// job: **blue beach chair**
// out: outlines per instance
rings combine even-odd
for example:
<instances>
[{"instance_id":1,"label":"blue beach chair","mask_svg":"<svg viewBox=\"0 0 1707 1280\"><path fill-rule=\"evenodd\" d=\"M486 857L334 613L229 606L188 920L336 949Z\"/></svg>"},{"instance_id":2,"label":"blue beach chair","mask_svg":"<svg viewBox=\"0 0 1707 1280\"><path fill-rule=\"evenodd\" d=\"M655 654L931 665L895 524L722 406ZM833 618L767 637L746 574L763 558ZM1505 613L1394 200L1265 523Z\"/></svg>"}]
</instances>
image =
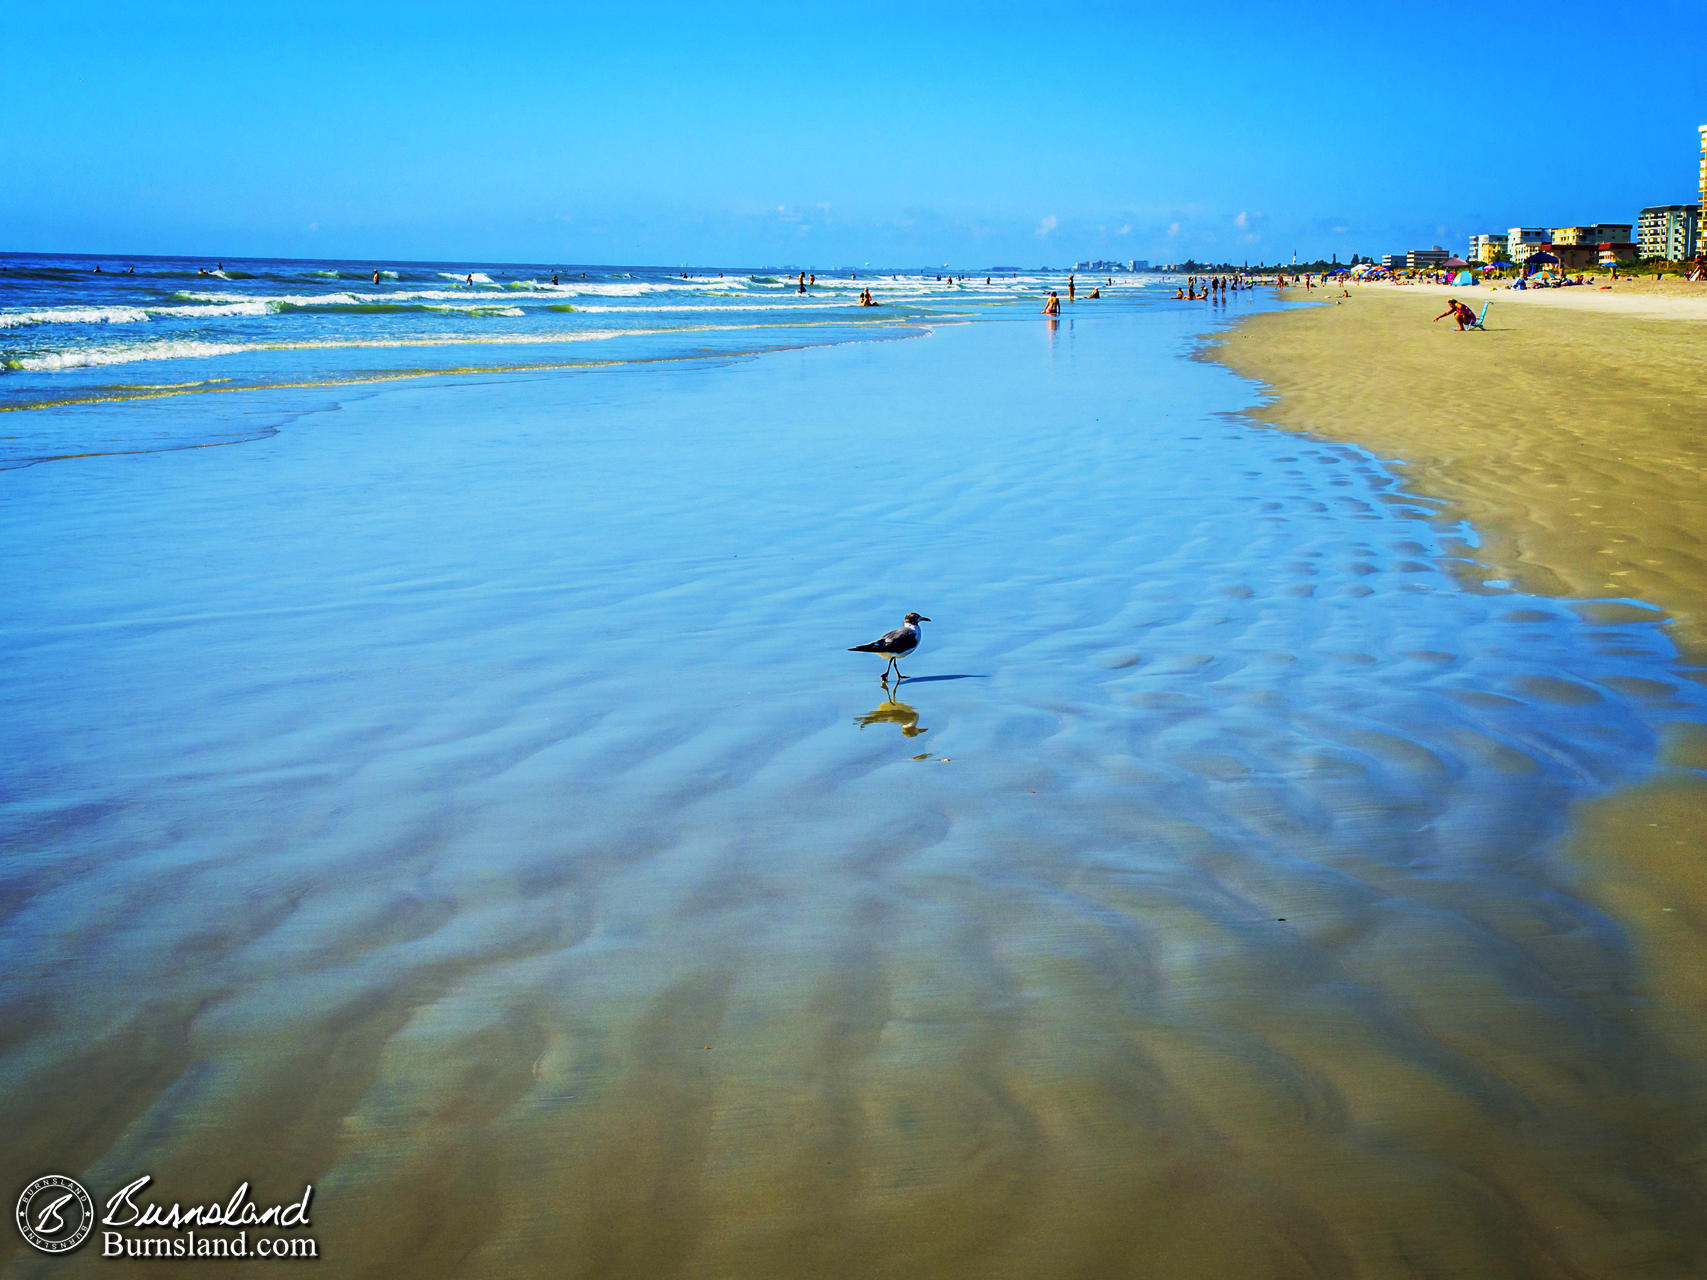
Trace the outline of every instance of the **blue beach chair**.
<instances>
[{"instance_id":1,"label":"blue beach chair","mask_svg":"<svg viewBox=\"0 0 1707 1280\"><path fill-rule=\"evenodd\" d=\"M1485 331L1485 318L1491 305L1491 300L1485 302L1479 314L1472 324L1466 326L1466 331L1475 330L1480 330Z\"/></svg>"}]
</instances>

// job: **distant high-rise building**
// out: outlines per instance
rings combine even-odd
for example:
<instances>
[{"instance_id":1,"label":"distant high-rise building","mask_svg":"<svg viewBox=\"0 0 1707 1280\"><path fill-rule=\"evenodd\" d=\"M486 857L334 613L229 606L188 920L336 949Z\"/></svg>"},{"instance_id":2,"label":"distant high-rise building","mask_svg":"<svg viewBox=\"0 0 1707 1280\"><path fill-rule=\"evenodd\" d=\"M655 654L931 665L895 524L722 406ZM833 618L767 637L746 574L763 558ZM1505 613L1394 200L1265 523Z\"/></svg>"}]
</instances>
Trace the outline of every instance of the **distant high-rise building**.
<instances>
[{"instance_id":1,"label":"distant high-rise building","mask_svg":"<svg viewBox=\"0 0 1707 1280\"><path fill-rule=\"evenodd\" d=\"M1408 270L1436 266L1446 261L1450 255L1442 246L1436 245L1428 249L1415 249L1408 251L1405 256L1405 264Z\"/></svg>"},{"instance_id":2,"label":"distant high-rise building","mask_svg":"<svg viewBox=\"0 0 1707 1280\"><path fill-rule=\"evenodd\" d=\"M1698 128L1701 136L1701 152L1699 172L1699 206L1697 226L1696 251L1700 253L1707 253L1707 125L1703 125Z\"/></svg>"},{"instance_id":3,"label":"distant high-rise building","mask_svg":"<svg viewBox=\"0 0 1707 1280\"><path fill-rule=\"evenodd\" d=\"M1637 226L1637 242L1641 257L1675 261L1687 258L1693 251L1699 235L1699 215L1697 206L1692 204L1675 204L1641 209Z\"/></svg>"}]
</instances>

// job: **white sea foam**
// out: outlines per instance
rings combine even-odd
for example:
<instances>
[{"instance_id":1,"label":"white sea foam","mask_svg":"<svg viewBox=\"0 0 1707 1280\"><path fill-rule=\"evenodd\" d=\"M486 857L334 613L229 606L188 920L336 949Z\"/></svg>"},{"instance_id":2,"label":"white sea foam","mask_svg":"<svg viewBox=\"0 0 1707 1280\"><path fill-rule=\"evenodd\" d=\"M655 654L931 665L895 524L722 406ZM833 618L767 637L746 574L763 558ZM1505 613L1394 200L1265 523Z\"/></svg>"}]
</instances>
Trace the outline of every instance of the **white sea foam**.
<instances>
[{"instance_id":1,"label":"white sea foam","mask_svg":"<svg viewBox=\"0 0 1707 1280\"><path fill-rule=\"evenodd\" d=\"M665 328L626 328L547 333L354 339L339 341L220 343L197 340L169 340L86 348L43 355L13 358L0 362L3 367L20 371L53 371L145 361L204 358L250 352L364 349L391 349L478 346L526 346L555 345L633 337L750 330L764 326L733 324Z\"/></svg>"},{"instance_id":2,"label":"white sea foam","mask_svg":"<svg viewBox=\"0 0 1707 1280\"><path fill-rule=\"evenodd\" d=\"M0 312L0 328L13 328L52 323L132 323L144 321L148 318L146 312L138 308L120 307L90 308L69 306L31 311Z\"/></svg>"},{"instance_id":3,"label":"white sea foam","mask_svg":"<svg viewBox=\"0 0 1707 1280\"><path fill-rule=\"evenodd\" d=\"M0 312L0 328L12 328L46 324L74 323L85 324L121 324L140 323L163 317L196 319L229 316L269 314L269 308L259 300L246 299L214 305L188 306L104 307L100 308L68 306L30 311ZM242 295L229 295L235 299Z\"/></svg>"},{"instance_id":4,"label":"white sea foam","mask_svg":"<svg viewBox=\"0 0 1707 1280\"><path fill-rule=\"evenodd\" d=\"M253 349L242 344L216 343L191 340L185 340L90 348L5 360L6 367L21 371L54 371L154 360L211 357Z\"/></svg>"},{"instance_id":5,"label":"white sea foam","mask_svg":"<svg viewBox=\"0 0 1707 1280\"><path fill-rule=\"evenodd\" d=\"M858 305L852 296L835 301L793 302L779 299L775 302L711 302L700 304L674 303L645 304L632 306L618 306L593 303L575 305L574 312L584 314L617 314L640 315L660 313L770 312L829 309L844 310Z\"/></svg>"},{"instance_id":6,"label":"white sea foam","mask_svg":"<svg viewBox=\"0 0 1707 1280\"><path fill-rule=\"evenodd\" d=\"M345 291L322 294L253 295L183 291L173 295L179 298L214 305L150 310L212 315L221 314L221 307L232 308L224 314L266 314L288 308L296 309L403 306L431 302L443 305L426 306L425 310L491 315L524 315L511 299L472 300L466 290L400 290L394 292L360 293Z\"/></svg>"},{"instance_id":7,"label":"white sea foam","mask_svg":"<svg viewBox=\"0 0 1707 1280\"><path fill-rule=\"evenodd\" d=\"M439 276L444 279L459 282L463 282L469 279L477 286L484 285L496 287L496 282L484 273L478 272L451 273L447 272L439 272Z\"/></svg>"}]
</instances>

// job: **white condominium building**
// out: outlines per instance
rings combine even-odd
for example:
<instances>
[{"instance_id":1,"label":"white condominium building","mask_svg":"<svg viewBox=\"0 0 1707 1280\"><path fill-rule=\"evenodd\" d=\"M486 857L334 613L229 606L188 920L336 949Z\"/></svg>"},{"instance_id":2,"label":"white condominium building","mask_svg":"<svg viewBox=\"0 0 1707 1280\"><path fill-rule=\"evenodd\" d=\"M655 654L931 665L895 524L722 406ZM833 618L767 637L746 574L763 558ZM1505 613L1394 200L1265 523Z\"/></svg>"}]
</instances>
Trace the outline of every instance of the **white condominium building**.
<instances>
[{"instance_id":1,"label":"white condominium building","mask_svg":"<svg viewBox=\"0 0 1707 1280\"><path fill-rule=\"evenodd\" d=\"M1507 250L1510 260L1514 263L1521 263L1538 247L1550 241L1550 233L1548 228L1540 227L1513 227L1508 229L1507 237Z\"/></svg>"},{"instance_id":2,"label":"white condominium building","mask_svg":"<svg viewBox=\"0 0 1707 1280\"><path fill-rule=\"evenodd\" d=\"M1699 215L1697 206L1690 204L1675 204L1641 209L1637 226L1637 241L1640 257L1675 261L1686 259L1693 253L1699 233Z\"/></svg>"}]
</instances>

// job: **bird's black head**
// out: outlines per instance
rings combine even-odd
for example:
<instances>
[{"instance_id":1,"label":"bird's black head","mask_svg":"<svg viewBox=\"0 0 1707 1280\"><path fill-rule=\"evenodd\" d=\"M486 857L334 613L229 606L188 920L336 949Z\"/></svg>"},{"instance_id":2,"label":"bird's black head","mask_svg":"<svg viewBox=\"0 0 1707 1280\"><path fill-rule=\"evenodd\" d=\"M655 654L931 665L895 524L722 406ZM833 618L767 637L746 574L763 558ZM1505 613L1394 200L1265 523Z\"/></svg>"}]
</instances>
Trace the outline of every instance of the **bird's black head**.
<instances>
[{"instance_id":1,"label":"bird's black head","mask_svg":"<svg viewBox=\"0 0 1707 1280\"><path fill-rule=\"evenodd\" d=\"M922 621L932 621L927 617L922 617L918 612L909 612L905 617L904 622L909 625L916 624Z\"/></svg>"}]
</instances>

